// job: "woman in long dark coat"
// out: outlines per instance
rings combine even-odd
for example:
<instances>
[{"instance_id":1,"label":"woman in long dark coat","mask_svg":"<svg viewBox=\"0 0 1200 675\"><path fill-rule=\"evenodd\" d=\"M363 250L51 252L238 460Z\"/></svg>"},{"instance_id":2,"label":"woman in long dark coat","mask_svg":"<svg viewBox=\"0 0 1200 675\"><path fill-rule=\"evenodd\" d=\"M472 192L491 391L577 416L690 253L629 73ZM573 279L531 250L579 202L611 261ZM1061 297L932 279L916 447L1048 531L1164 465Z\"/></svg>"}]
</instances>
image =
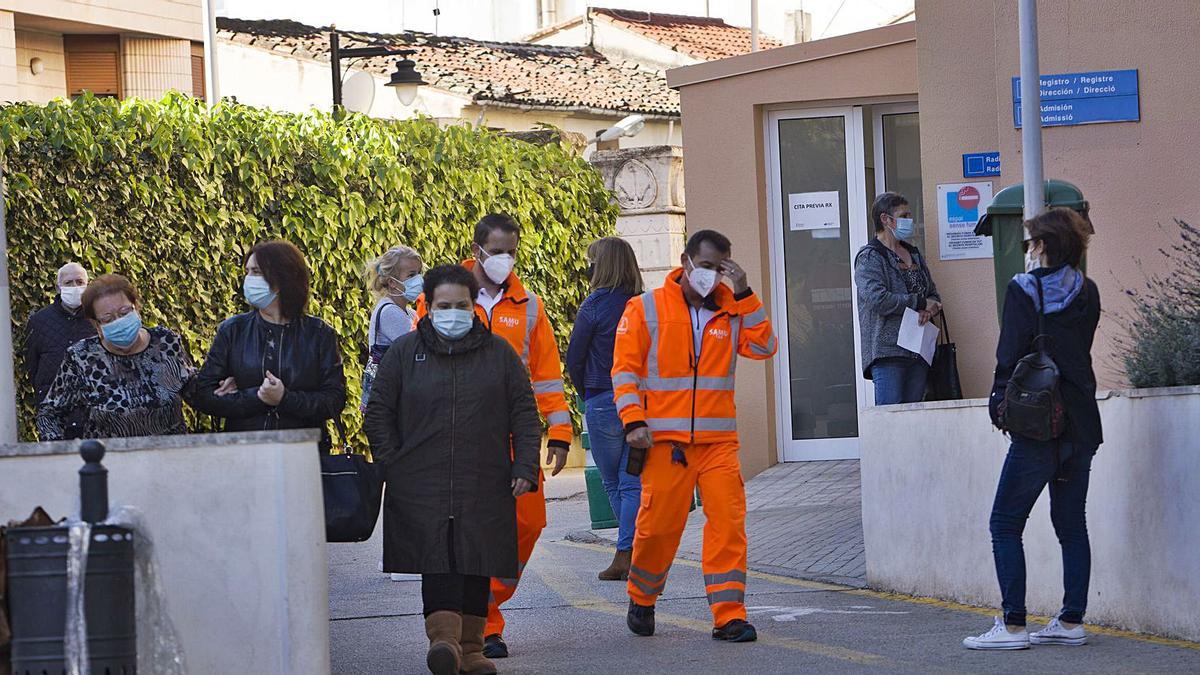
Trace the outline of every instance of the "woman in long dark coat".
<instances>
[{"instance_id":1,"label":"woman in long dark coat","mask_svg":"<svg viewBox=\"0 0 1200 675\"><path fill-rule=\"evenodd\" d=\"M394 342L381 362L367 406L365 426L374 457L386 467L387 489L384 510L384 562L386 572L422 574L422 594L430 647L426 662L432 673L496 673L494 665L482 655L490 578L518 577L515 499L536 486L542 428L526 368L509 345L477 321L474 311L478 287L473 275L463 267L446 265L427 272L424 289L430 311L413 332Z\"/></svg>"}]
</instances>

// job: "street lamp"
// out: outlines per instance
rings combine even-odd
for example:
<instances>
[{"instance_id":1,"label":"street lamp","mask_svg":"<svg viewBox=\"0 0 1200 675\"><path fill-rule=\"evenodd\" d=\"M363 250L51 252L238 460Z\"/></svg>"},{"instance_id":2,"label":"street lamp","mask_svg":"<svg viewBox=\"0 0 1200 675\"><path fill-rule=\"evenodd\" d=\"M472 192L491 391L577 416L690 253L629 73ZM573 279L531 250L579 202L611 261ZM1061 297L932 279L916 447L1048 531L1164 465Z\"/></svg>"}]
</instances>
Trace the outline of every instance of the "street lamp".
<instances>
[{"instance_id":1,"label":"street lamp","mask_svg":"<svg viewBox=\"0 0 1200 675\"><path fill-rule=\"evenodd\" d=\"M374 47L340 48L340 34L335 30L331 30L329 35L333 90L333 101L335 108L343 106L342 93L343 83L341 65L341 58L368 58L382 56L402 56L406 57L416 54L415 50L403 49L381 46ZM406 106L411 105L416 97L418 87L426 84L415 68L416 63L407 57L396 63L396 68L386 86L392 87L401 103Z\"/></svg>"},{"instance_id":2,"label":"street lamp","mask_svg":"<svg viewBox=\"0 0 1200 675\"><path fill-rule=\"evenodd\" d=\"M589 141L589 144L596 143L606 143L617 140L622 137L633 137L642 131L645 126L645 118L641 115L634 114L626 117L607 129L597 132L595 137Z\"/></svg>"}]
</instances>

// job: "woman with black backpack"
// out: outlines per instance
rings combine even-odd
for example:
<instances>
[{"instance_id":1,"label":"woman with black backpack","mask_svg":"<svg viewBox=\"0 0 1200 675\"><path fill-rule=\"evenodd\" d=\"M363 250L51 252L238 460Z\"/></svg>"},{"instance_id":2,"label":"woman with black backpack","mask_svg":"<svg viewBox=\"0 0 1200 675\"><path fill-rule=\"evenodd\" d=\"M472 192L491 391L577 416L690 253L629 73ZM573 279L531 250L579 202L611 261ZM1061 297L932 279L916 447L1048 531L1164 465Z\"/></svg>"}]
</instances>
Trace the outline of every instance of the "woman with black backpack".
<instances>
[{"instance_id":1,"label":"woman with black backpack","mask_svg":"<svg viewBox=\"0 0 1200 675\"><path fill-rule=\"evenodd\" d=\"M1088 224L1073 210L1057 208L1026 221L1026 273L1017 275L1008 285L997 353L997 366L989 407L993 423L1011 436L1011 445L1001 474L989 523L1004 614L987 633L963 640L969 649L1026 649L1032 644L1083 645L1088 639L1083 627L1090 573L1090 548L1086 526L1085 507L1092 458L1103 438L1096 397L1096 382L1090 354L1100 314L1099 292L1079 268L1090 234ZM1042 631L1026 632L1026 572L1022 535L1027 518L1045 486L1050 485L1051 520L1062 547L1064 591L1063 609Z\"/></svg>"}]
</instances>

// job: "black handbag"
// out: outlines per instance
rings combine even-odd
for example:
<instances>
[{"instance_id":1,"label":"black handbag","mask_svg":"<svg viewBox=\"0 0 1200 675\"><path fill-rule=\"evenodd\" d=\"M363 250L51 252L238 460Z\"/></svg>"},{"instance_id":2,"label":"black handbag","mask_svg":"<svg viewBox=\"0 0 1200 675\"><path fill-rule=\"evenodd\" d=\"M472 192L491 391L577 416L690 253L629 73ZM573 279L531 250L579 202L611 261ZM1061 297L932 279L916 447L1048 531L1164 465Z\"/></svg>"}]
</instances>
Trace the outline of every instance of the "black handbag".
<instances>
[{"instance_id":1,"label":"black handbag","mask_svg":"<svg viewBox=\"0 0 1200 675\"><path fill-rule=\"evenodd\" d=\"M1041 278L1035 276L1038 293L1038 334L1033 341L1033 351L1020 359L1014 368L998 410L1001 428L1007 432L1040 441L1049 441L1060 437L1066 430L1066 417L1065 406L1059 389L1060 371L1046 349L1046 343L1049 339L1044 326L1045 308Z\"/></svg>"},{"instance_id":2,"label":"black handbag","mask_svg":"<svg viewBox=\"0 0 1200 675\"><path fill-rule=\"evenodd\" d=\"M321 453L320 459L326 530L326 541L330 543L362 542L370 539L379 518L383 491L384 475L382 467L368 461L364 455L353 453L349 447L345 431L340 421L335 418L334 422L342 441L342 454Z\"/></svg>"},{"instance_id":3,"label":"black handbag","mask_svg":"<svg viewBox=\"0 0 1200 675\"><path fill-rule=\"evenodd\" d=\"M963 396L957 363L957 352L955 343L951 339L944 310L940 315L942 327L935 353L929 372L926 396L926 401L961 400Z\"/></svg>"}]
</instances>

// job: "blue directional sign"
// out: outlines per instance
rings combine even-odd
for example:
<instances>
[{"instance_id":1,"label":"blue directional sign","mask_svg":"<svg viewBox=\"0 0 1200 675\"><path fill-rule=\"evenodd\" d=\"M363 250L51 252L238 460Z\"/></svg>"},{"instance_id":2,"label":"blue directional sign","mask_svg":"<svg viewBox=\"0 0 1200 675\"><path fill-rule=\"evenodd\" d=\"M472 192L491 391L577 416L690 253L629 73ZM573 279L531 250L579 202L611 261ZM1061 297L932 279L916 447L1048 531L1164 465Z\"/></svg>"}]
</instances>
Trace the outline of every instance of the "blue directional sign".
<instances>
[{"instance_id":1,"label":"blue directional sign","mask_svg":"<svg viewBox=\"0 0 1200 675\"><path fill-rule=\"evenodd\" d=\"M1000 152L982 152L963 154L963 176L967 178L1001 176Z\"/></svg>"},{"instance_id":2,"label":"blue directional sign","mask_svg":"<svg viewBox=\"0 0 1200 675\"><path fill-rule=\"evenodd\" d=\"M1140 121L1140 107L1137 70L1117 70L1040 76L1040 112L1043 126L1067 126L1098 123ZM1022 127L1020 105L1020 77L1013 77L1012 84L1014 125L1018 128Z\"/></svg>"}]
</instances>

